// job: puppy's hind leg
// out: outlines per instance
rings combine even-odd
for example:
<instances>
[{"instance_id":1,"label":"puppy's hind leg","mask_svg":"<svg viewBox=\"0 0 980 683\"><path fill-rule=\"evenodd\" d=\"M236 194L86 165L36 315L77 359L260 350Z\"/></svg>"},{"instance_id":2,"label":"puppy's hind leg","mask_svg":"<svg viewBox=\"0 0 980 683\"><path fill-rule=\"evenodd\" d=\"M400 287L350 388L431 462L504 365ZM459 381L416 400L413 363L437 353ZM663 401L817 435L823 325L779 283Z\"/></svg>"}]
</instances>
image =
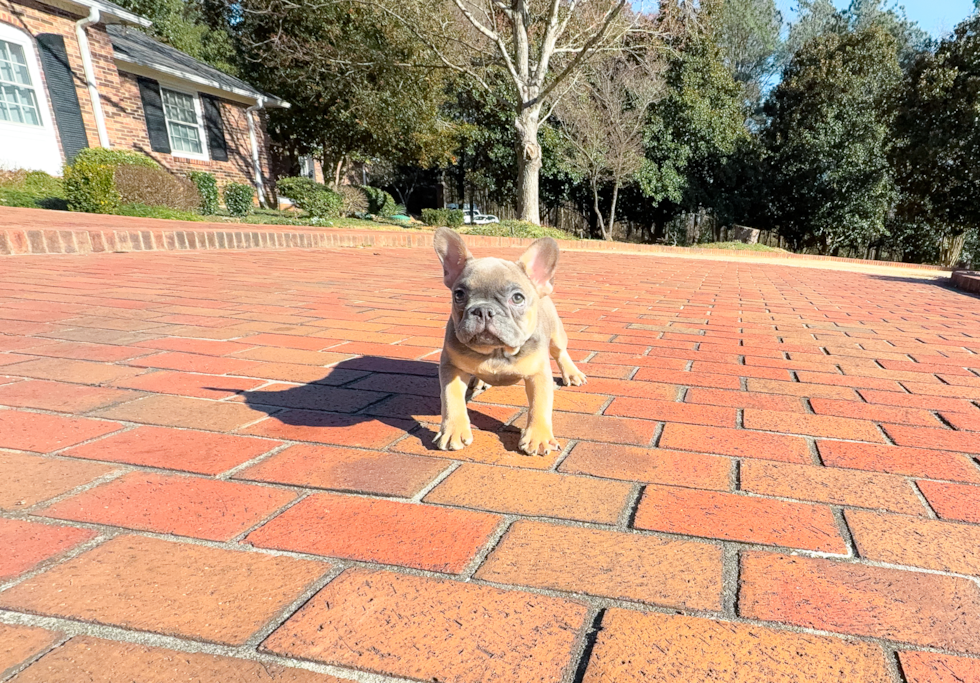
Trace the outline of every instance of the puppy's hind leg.
<instances>
[{"instance_id":1,"label":"puppy's hind leg","mask_svg":"<svg viewBox=\"0 0 980 683\"><path fill-rule=\"evenodd\" d=\"M580 386L587 383L586 375L577 368L569 355L567 351L568 338L564 330L562 322L556 313L555 318L555 325L550 339L549 346L550 355L557 363L561 373L564 386Z\"/></svg>"},{"instance_id":2,"label":"puppy's hind leg","mask_svg":"<svg viewBox=\"0 0 980 683\"><path fill-rule=\"evenodd\" d=\"M465 398L467 403L475 397L481 394L490 386L475 376L470 379Z\"/></svg>"}]
</instances>

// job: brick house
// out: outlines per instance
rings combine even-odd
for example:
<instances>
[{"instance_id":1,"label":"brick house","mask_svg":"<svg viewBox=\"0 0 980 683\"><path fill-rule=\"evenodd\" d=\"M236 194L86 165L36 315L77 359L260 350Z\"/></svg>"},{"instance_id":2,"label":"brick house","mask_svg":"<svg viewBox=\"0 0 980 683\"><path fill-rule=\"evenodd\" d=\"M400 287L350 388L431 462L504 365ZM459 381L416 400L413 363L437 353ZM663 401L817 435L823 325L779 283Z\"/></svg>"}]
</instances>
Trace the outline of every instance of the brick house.
<instances>
[{"instance_id":1,"label":"brick house","mask_svg":"<svg viewBox=\"0 0 980 683\"><path fill-rule=\"evenodd\" d=\"M232 181L256 186L261 201L270 180L269 143L262 110L289 105L148 36L137 29L151 26L149 21L105 0L0 0L0 168L43 170L55 176L85 146L143 151L174 172L200 170L215 173L221 186Z\"/></svg>"}]
</instances>

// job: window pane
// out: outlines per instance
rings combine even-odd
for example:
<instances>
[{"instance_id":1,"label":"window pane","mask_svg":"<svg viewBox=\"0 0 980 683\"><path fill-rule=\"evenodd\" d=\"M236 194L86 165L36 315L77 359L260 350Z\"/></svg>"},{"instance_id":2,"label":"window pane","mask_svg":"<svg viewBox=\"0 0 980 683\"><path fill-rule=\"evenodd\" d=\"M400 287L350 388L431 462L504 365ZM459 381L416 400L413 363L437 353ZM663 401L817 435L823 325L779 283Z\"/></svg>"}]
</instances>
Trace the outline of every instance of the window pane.
<instances>
[{"instance_id":1,"label":"window pane","mask_svg":"<svg viewBox=\"0 0 980 683\"><path fill-rule=\"evenodd\" d=\"M172 147L176 150L188 153L202 154L203 150L201 143L199 129L195 126L190 126L172 121L168 122Z\"/></svg>"},{"instance_id":2,"label":"window pane","mask_svg":"<svg viewBox=\"0 0 980 683\"><path fill-rule=\"evenodd\" d=\"M39 117L35 95L32 89L0 84L0 120L33 125L41 125Z\"/></svg>"},{"instance_id":3,"label":"window pane","mask_svg":"<svg viewBox=\"0 0 980 683\"><path fill-rule=\"evenodd\" d=\"M166 117L169 121L173 121L195 125L198 123L195 107L194 98L185 94L167 90L162 90L162 96Z\"/></svg>"},{"instance_id":4,"label":"window pane","mask_svg":"<svg viewBox=\"0 0 980 683\"><path fill-rule=\"evenodd\" d=\"M27 86L32 86L24 50L22 46L4 41L0 41L0 82L10 83Z\"/></svg>"}]
</instances>

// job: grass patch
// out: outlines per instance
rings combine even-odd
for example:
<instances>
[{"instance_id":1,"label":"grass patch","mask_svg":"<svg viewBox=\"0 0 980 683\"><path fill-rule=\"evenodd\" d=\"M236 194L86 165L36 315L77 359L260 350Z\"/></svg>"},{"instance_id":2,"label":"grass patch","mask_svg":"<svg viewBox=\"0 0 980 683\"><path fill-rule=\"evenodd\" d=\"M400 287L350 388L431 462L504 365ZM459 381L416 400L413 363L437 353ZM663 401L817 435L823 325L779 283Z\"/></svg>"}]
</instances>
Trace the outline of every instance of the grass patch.
<instances>
[{"instance_id":1,"label":"grass patch","mask_svg":"<svg viewBox=\"0 0 980 683\"><path fill-rule=\"evenodd\" d=\"M265 225L291 226L320 228L362 229L381 230L397 230L409 226L384 219L372 220L344 217L332 219L322 219L314 218L296 212L262 208L256 208L252 214L244 217L234 217L224 210L219 211L217 215L205 218L218 222Z\"/></svg>"},{"instance_id":2,"label":"grass patch","mask_svg":"<svg viewBox=\"0 0 980 683\"><path fill-rule=\"evenodd\" d=\"M183 211L160 206L149 206L141 204L123 204L117 212L117 215L125 216L150 218L170 220L193 221L204 221L206 218L194 212Z\"/></svg>"},{"instance_id":3,"label":"grass patch","mask_svg":"<svg viewBox=\"0 0 980 683\"><path fill-rule=\"evenodd\" d=\"M493 223L482 225L465 225L459 229L460 234L538 239L542 237L550 237L561 240L578 240L577 236L554 228L536 225L529 222L514 220L506 220L499 223Z\"/></svg>"},{"instance_id":4,"label":"grass patch","mask_svg":"<svg viewBox=\"0 0 980 683\"><path fill-rule=\"evenodd\" d=\"M771 247L761 244L747 244L740 242L715 242L693 245L692 246L697 248L727 250L737 250L766 252L785 252L785 250Z\"/></svg>"}]
</instances>

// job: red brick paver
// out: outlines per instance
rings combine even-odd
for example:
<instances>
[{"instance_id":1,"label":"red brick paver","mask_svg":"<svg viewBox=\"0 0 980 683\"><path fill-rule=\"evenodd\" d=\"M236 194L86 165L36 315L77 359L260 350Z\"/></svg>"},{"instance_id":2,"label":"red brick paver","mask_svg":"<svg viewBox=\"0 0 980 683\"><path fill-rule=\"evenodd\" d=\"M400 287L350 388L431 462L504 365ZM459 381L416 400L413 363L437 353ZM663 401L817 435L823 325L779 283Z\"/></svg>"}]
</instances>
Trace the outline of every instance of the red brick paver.
<instances>
[{"instance_id":1,"label":"red brick paver","mask_svg":"<svg viewBox=\"0 0 980 683\"><path fill-rule=\"evenodd\" d=\"M1 608L70 618L228 644L242 644L330 568L327 564L281 557L273 557L123 535L0 593Z\"/></svg>"},{"instance_id":2,"label":"red brick paver","mask_svg":"<svg viewBox=\"0 0 980 683\"><path fill-rule=\"evenodd\" d=\"M249 681L276 683L342 683L343 679L280 665L206 654L181 652L131 643L121 643L80 636L44 656L35 664L13 679L17 683L76 683L81 680L97 683L113 683L126 680L148 683L172 683L176 681L193 681L203 683L234 683Z\"/></svg>"},{"instance_id":3,"label":"red brick paver","mask_svg":"<svg viewBox=\"0 0 980 683\"><path fill-rule=\"evenodd\" d=\"M17 666L47 649L59 640L59 634L38 628L0 624L0 676L5 676L7 672L11 671Z\"/></svg>"},{"instance_id":4,"label":"red brick paver","mask_svg":"<svg viewBox=\"0 0 980 683\"><path fill-rule=\"evenodd\" d=\"M905 678L908 683L971 683L980 680L980 659L969 658L924 652L899 652L899 658Z\"/></svg>"},{"instance_id":5,"label":"red brick paver","mask_svg":"<svg viewBox=\"0 0 980 683\"><path fill-rule=\"evenodd\" d=\"M587 683L621 682L625 683L691 681L716 681L723 683L762 681L777 683L836 683L840 681L860 681L864 683L887 683L891 682L880 647L825 636L793 633L753 625L701 619L685 616L653 613L643 614L614 608L607 613L584 679Z\"/></svg>"},{"instance_id":6,"label":"red brick paver","mask_svg":"<svg viewBox=\"0 0 980 683\"><path fill-rule=\"evenodd\" d=\"M280 654L423 680L446 679L468 683L496 680L558 683L570 665L573 647L585 625L586 607L578 602L521 592L378 571L349 570L313 597L309 603L267 639L262 648Z\"/></svg>"},{"instance_id":7,"label":"red brick paver","mask_svg":"<svg viewBox=\"0 0 980 683\"><path fill-rule=\"evenodd\" d=\"M3 256L0 294L0 678L21 682L239 680L326 683L371 674L401 679L493 683L653 681L931 683L975 680L980 659L980 445L980 309L976 298L900 272L869 274L761 263L567 251L562 255L554 296L587 385L556 388L554 426L563 450L529 458L516 448L527 416L523 386L492 387L470 402L474 443L449 453L431 446L440 417L437 363L449 300L432 250L386 247L277 250ZM516 258L518 250L474 245L474 253ZM406 246L426 243L429 233L391 235ZM323 232L323 244L340 244L343 233Z\"/></svg>"},{"instance_id":8,"label":"red brick paver","mask_svg":"<svg viewBox=\"0 0 980 683\"><path fill-rule=\"evenodd\" d=\"M499 517L477 512L382 500L373 500L333 494L317 494L306 499L250 535L247 540L257 546L296 551L327 556L376 562L451 573L460 573L490 537L499 522Z\"/></svg>"}]
</instances>

